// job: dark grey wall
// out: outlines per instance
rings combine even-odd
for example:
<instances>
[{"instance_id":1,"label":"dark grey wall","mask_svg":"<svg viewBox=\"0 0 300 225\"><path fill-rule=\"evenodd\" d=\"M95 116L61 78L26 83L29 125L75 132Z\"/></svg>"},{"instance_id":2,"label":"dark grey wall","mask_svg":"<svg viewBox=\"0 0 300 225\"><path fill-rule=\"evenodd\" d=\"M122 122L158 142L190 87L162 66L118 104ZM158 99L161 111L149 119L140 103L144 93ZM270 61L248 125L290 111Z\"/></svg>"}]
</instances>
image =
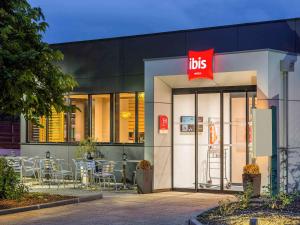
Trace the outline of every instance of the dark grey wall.
<instances>
[{"instance_id":1,"label":"dark grey wall","mask_svg":"<svg viewBox=\"0 0 300 225\"><path fill-rule=\"evenodd\" d=\"M140 91L144 90L144 63L142 59L178 56L182 56L186 55L189 49L198 50L214 48L217 53L258 49L265 49L267 48L292 52L300 52L300 19L285 20L246 24L200 29L134 36L88 41L54 44L53 48L59 49L64 53L65 57L61 67L66 71L74 75L80 84L76 91L90 93L103 93L133 91Z\"/></svg>"}]
</instances>

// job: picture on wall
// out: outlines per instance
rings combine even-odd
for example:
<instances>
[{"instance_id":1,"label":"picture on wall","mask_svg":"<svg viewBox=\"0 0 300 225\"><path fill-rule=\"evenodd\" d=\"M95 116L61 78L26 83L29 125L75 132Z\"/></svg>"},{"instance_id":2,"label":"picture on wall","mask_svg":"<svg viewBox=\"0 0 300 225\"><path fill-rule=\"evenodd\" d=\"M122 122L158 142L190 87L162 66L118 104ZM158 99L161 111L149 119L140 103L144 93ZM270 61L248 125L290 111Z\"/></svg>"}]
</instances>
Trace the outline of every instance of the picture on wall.
<instances>
[{"instance_id":1,"label":"picture on wall","mask_svg":"<svg viewBox=\"0 0 300 225\"><path fill-rule=\"evenodd\" d=\"M195 132L195 121L194 116L181 116L180 119L180 132L183 134L191 134ZM200 116L198 118L198 132L203 132L203 118L204 117Z\"/></svg>"},{"instance_id":2,"label":"picture on wall","mask_svg":"<svg viewBox=\"0 0 300 225\"><path fill-rule=\"evenodd\" d=\"M194 120L194 116L181 116L180 119L180 132L183 133L187 134L191 133L195 131L195 125L194 127L195 122Z\"/></svg>"}]
</instances>

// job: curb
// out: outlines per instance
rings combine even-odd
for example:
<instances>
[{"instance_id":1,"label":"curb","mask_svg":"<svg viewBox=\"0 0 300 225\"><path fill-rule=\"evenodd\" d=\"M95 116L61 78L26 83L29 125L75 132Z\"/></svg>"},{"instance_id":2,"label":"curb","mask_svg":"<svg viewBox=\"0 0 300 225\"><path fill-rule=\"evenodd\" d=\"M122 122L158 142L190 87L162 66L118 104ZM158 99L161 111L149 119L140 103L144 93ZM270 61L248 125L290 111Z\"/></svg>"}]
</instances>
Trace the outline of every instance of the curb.
<instances>
[{"instance_id":1,"label":"curb","mask_svg":"<svg viewBox=\"0 0 300 225\"><path fill-rule=\"evenodd\" d=\"M29 206L22 207L16 208L6 209L0 210L0 215L4 215L16 213L29 211L34 210L49 208L66 205L73 204L90 201L101 199L103 198L103 194L102 193L100 194L94 194L96 195L78 197L70 199L53 202L46 203Z\"/></svg>"},{"instance_id":2,"label":"curb","mask_svg":"<svg viewBox=\"0 0 300 225\"><path fill-rule=\"evenodd\" d=\"M204 225L200 222L195 218L191 218L189 221L189 225Z\"/></svg>"},{"instance_id":3,"label":"curb","mask_svg":"<svg viewBox=\"0 0 300 225\"><path fill-rule=\"evenodd\" d=\"M204 224L199 221L198 222L197 216L212 210L218 207L219 206L214 206L212 207L211 207L203 211L196 214L193 214L195 215L191 217L188 221L188 225L206 225Z\"/></svg>"}]
</instances>

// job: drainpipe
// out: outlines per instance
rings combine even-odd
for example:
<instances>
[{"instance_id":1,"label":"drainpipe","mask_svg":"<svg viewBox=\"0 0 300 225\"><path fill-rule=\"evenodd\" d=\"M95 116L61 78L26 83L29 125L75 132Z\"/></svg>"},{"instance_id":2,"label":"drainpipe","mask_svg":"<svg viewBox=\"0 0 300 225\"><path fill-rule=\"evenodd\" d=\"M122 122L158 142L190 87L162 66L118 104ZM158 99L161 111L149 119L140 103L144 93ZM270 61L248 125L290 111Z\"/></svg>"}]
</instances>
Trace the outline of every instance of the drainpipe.
<instances>
[{"instance_id":1,"label":"drainpipe","mask_svg":"<svg viewBox=\"0 0 300 225\"><path fill-rule=\"evenodd\" d=\"M288 187L289 181L288 177L289 173L288 157L289 159L288 150L289 145L288 140L288 121L289 123L288 116L288 102L289 98L288 94L289 88L288 76L289 72L294 72L294 69L295 59L290 58L286 57L286 58L280 61L280 69L282 76L282 102L283 100L282 109L282 122L283 120L282 127L282 138L280 159L281 165L281 171L283 183L284 183L282 188L286 192L288 192Z\"/></svg>"}]
</instances>

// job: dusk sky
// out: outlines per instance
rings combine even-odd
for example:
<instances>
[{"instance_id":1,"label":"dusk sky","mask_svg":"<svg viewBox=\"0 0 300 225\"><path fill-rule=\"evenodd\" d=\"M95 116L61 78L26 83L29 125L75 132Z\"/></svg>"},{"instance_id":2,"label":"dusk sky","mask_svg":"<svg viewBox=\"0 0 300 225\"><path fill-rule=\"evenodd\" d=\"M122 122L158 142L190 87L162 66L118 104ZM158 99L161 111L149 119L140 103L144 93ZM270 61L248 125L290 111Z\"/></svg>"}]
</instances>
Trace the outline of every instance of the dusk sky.
<instances>
[{"instance_id":1,"label":"dusk sky","mask_svg":"<svg viewBox=\"0 0 300 225\"><path fill-rule=\"evenodd\" d=\"M52 43L96 39L110 37L122 36L151 33L178 30L223 25L289 18L300 17L300 0L194 0L107 0L29 0L32 6L40 6L45 14L49 27L45 35L45 41Z\"/></svg>"}]
</instances>

